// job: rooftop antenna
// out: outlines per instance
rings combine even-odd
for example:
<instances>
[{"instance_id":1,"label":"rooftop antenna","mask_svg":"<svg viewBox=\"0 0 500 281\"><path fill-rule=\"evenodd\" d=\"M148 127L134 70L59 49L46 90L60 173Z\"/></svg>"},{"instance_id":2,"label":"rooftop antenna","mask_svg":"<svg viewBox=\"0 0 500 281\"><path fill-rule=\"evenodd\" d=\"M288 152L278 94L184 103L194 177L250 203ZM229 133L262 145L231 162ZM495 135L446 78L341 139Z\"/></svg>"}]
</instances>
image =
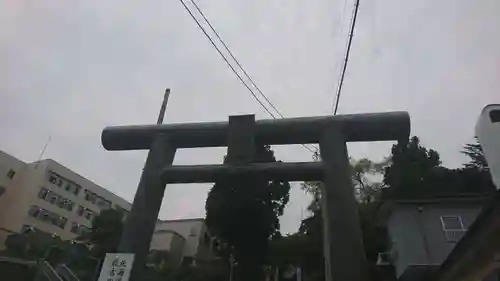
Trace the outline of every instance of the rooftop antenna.
<instances>
[{"instance_id":1,"label":"rooftop antenna","mask_svg":"<svg viewBox=\"0 0 500 281\"><path fill-rule=\"evenodd\" d=\"M40 162L51 140L51 135L49 135L48 139L45 144L37 160L35 166L35 170L38 166L38 165Z\"/></svg>"}]
</instances>

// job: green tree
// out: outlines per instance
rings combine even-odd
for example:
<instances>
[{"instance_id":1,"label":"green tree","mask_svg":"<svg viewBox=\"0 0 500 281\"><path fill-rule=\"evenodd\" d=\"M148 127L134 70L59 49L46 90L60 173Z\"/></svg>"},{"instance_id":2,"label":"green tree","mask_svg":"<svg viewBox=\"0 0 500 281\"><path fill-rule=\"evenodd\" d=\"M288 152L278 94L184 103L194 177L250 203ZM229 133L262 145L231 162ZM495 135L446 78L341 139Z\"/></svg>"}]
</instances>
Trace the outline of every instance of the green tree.
<instances>
[{"instance_id":1,"label":"green tree","mask_svg":"<svg viewBox=\"0 0 500 281\"><path fill-rule=\"evenodd\" d=\"M414 136L409 141L399 142L392 147L389 166L385 167L384 178L384 183L387 187L384 191L384 198L415 198L422 197L432 191L435 186L431 179L433 175L440 166L441 162L440 157L437 151L422 146L418 137Z\"/></svg>"},{"instance_id":2,"label":"green tree","mask_svg":"<svg viewBox=\"0 0 500 281\"><path fill-rule=\"evenodd\" d=\"M351 169L351 178L354 192L353 196L356 196L358 203L358 209L363 237L363 242L367 258L373 269L378 253L386 250L387 235L386 230L380 210L384 207L378 200L381 193L385 186L382 180L382 173L387 165L389 165L389 161L385 160L379 163L364 158L359 160L350 159ZM324 268L323 253L323 238L321 202L321 191L323 187L323 182L306 182L302 184L302 189L313 196L308 208L311 212L311 216L303 220L299 229L299 234L306 239L302 244L307 250L304 255L306 258L303 264L304 274L311 276L315 280L322 280Z\"/></svg>"},{"instance_id":3,"label":"green tree","mask_svg":"<svg viewBox=\"0 0 500 281\"><path fill-rule=\"evenodd\" d=\"M363 158L357 161L351 160L351 177L356 196L359 201L368 203L376 199L382 188L384 187L383 182L380 180L385 167L388 164L386 160L379 163L374 162L367 158Z\"/></svg>"},{"instance_id":4,"label":"green tree","mask_svg":"<svg viewBox=\"0 0 500 281\"><path fill-rule=\"evenodd\" d=\"M375 202L384 186L382 182L382 172L387 164L387 160L377 163L365 158L358 160L350 159L351 169L351 178L354 192L353 196L357 196L360 218L360 225L363 231L363 239L366 253L370 261L374 263L378 252L384 251L386 237L385 230L375 211L379 208L379 204ZM306 258L302 262L302 266L305 274L316 280L322 280L324 268L323 251L323 231L321 203L321 195L323 187L323 182L306 182L301 185L302 189L311 195L312 199L308 209L311 213L311 216L303 220L299 229L298 235L304 240L301 245L305 248L302 255ZM315 160L320 160L318 156Z\"/></svg>"},{"instance_id":5,"label":"green tree","mask_svg":"<svg viewBox=\"0 0 500 281\"><path fill-rule=\"evenodd\" d=\"M66 250L69 244L69 241L62 241L57 235L35 230L22 233L13 233L8 236L5 242L6 250L4 254L8 256L31 260L35 260L41 258L52 260L60 258L60 254Z\"/></svg>"},{"instance_id":6,"label":"green tree","mask_svg":"<svg viewBox=\"0 0 500 281\"><path fill-rule=\"evenodd\" d=\"M386 188L382 189L382 198L387 199L416 199L442 197L456 196L464 194L485 193L489 193L495 189L488 171L477 166L473 165L458 169L450 169L442 166L438 152L432 149L429 149L421 145L418 137L413 137L407 142L399 142L392 147L389 165L385 168L384 181Z\"/></svg>"},{"instance_id":7,"label":"green tree","mask_svg":"<svg viewBox=\"0 0 500 281\"><path fill-rule=\"evenodd\" d=\"M230 177L217 181L209 192L206 204L206 221L209 231L220 241L221 249L220 253L227 256L230 252L238 263L236 274L243 280L257 280L262 273L262 267L269 255L269 242L271 238L279 234L279 220L289 199L289 192L290 186L288 182L275 180L270 182L262 177ZM267 146L257 146L254 162L276 162L273 151Z\"/></svg>"},{"instance_id":8,"label":"green tree","mask_svg":"<svg viewBox=\"0 0 500 281\"><path fill-rule=\"evenodd\" d=\"M449 169L442 166L438 152L421 145L417 136L410 139L393 145L390 156L381 163L374 163L366 158L358 161L351 161L352 182L358 201L358 210L365 252L370 265L372 279L378 280L382 273L376 270L375 265L377 254L387 249L387 231L385 225L385 219L390 206L384 200L415 199L444 196L455 196L466 193L487 193L495 190L489 174L481 163L481 151L479 146L468 146L472 160L470 165L460 169ZM322 237L321 192L323 187L321 182L307 182L302 185L303 190L311 194L313 198L309 207L312 215L301 222L299 233L309 238L308 246L315 251L317 257L322 257ZM318 266L308 269L318 272L323 270L321 262L317 262ZM383 182L378 181L383 173ZM311 241L321 241L315 245Z\"/></svg>"},{"instance_id":9,"label":"green tree","mask_svg":"<svg viewBox=\"0 0 500 281\"><path fill-rule=\"evenodd\" d=\"M108 209L100 212L100 214L95 217L92 222L92 226L89 232L85 233L78 238L78 240L83 241L88 245L91 246L91 254L95 257L100 259L104 258L105 254L116 252L121 236L123 229L123 212L113 209Z\"/></svg>"},{"instance_id":10,"label":"green tree","mask_svg":"<svg viewBox=\"0 0 500 281\"><path fill-rule=\"evenodd\" d=\"M467 168L476 168L480 170L489 170L488 165L482 148L479 142L477 137L473 138L475 139L474 143L471 143L464 145L463 149L461 152L471 158L470 162L463 165Z\"/></svg>"},{"instance_id":11,"label":"green tree","mask_svg":"<svg viewBox=\"0 0 500 281\"><path fill-rule=\"evenodd\" d=\"M383 182L379 181L382 175L385 167L388 165L389 161L385 160L381 162L374 162L367 158L363 158L359 160L350 159L351 171L351 179L356 197L359 201L366 202L373 201L380 191L384 186ZM320 206L321 191L323 187L323 183L318 181L313 182L305 182L301 184L301 188L307 193L311 195L313 199L308 207L309 211L319 210ZM316 157L315 160L319 161L320 157Z\"/></svg>"}]
</instances>

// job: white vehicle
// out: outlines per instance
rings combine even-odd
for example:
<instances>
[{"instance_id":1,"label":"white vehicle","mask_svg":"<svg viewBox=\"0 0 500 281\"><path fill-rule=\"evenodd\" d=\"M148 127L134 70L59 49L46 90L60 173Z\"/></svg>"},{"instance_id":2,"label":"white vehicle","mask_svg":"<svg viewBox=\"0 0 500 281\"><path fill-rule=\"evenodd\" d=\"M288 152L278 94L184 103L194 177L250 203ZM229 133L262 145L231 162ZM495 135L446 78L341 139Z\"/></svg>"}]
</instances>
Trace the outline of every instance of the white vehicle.
<instances>
[{"instance_id":1,"label":"white vehicle","mask_svg":"<svg viewBox=\"0 0 500 281\"><path fill-rule=\"evenodd\" d=\"M499 190L500 186L500 104L490 104L483 108L476 126L475 131L484 153L494 183Z\"/></svg>"}]
</instances>

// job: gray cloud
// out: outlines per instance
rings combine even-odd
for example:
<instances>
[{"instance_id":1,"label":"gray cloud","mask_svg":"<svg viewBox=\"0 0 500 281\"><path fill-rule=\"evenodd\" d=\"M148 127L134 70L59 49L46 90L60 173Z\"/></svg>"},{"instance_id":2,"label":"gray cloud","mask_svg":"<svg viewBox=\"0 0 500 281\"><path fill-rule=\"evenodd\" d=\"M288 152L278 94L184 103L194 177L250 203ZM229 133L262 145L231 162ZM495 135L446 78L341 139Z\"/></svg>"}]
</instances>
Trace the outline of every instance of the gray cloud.
<instances>
[{"instance_id":1,"label":"gray cloud","mask_svg":"<svg viewBox=\"0 0 500 281\"><path fill-rule=\"evenodd\" d=\"M45 156L57 160L127 199L132 200L145 156L145 152L106 152L100 145L100 131L106 125L154 123L165 86L173 90L165 122L186 122L226 120L228 115L254 113L260 118L269 118L234 77L177 1L17 1L1 0L0 5L0 127L2 134L0 148L26 161L35 161L48 136L52 134L52 140ZM459 166L465 160L458 152L462 145L471 139L476 116L486 103L499 102L500 42L498 35L500 2L493 0L467 1L362 1L339 113L408 110L412 117L412 133L421 136L424 144L439 150L446 165ZM346 11L343 1L301 1L297 0L243 1L198 1L201 7L257 83L286 116L304 116L330 113L353 0L346 1ZM204 216L204 202L209 185L168 186L161 214L163 218ZM197 149L179 152L175 162L187 164L221 162L224 149ZM294 230L309 199L296 187L291 194L292 201L282 222L284 231ZM380 159L389 153L390 144L349 144L351 156ZM276 148L278 157L286 161L309 160L311 155L299 146Z\"/></svg>"}]
</instances>

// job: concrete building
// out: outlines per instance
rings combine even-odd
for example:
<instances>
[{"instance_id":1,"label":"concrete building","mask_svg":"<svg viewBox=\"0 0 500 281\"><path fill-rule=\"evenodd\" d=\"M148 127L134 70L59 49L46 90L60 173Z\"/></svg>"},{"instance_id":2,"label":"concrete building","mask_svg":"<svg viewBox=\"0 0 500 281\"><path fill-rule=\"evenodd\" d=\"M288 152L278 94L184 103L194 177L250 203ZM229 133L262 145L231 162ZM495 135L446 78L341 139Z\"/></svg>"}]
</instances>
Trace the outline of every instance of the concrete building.
<instances>
[{"instance_id":1,"label":"concrete building","mask_svg":"<svg viewBox=\"0 0 500 281\"><path fill-rule=\"evenodd\" d=\"M186 239L180 235L176 232L171 230L159 230L154 232L151 242L150 247L151 249L149 261L152 262L157 258L157 255L160 255L160 258L164 258L166 253L169 262L174 266L179 266L183 260L184 256L184 252L186 245Z\"/></svg>"},{"instance_id":2,"label":"concrete building","mask_svg":"<svg viewBox=\"0 0 500 281\"><path fill-rule=\"evenodd\" d=\"M186 219L163 221L158 221L156 225L150 248L157 251L166 250L170 253L174 260L185 265L199 264L213 259L213 240L207 231L204 219L200 218L196 219ZM181 243L184 247L180 247Z\"/></svg>"},{"instance_id":3,"label":"concrete building","mask_svg":"<svg viewBox=\"0 0 500 281\"><path fill-rule=\"evenodd\" d=\"M120 209L126 213L130 210L131 204L125 200L92 182L51 159L47 159L32 163L25 163L3 152L0 152L0 226L4 231L0 241L0 245L4 245L5 233L11 232L21 232L28 228L33 228L41 231L58 235L63 240L73 239L89 229L93 217L102 210L110 208Z\"/></svg>"},{"instance_id":4,"label":"concrete building","mask_svg":"<svg viewBox=\"0 0 500 281\"><path fill-rule=\"evenodd\" d=\"M113 208L121 210L126 214L130 211L131 203L105 189L53 160L49 159L31 163L26 163L0 150L0 250L5 248L4 242L9 234L22 232L29 228L57 235L63 240L70 240L89 230L93 218L103 210ZM159 220L150 246L153 251L160 252L167 252L177 264L184 263L191 264L211 257L210 240L203 219L192 219L164 221Z\"/></svg>"},{"instance_id":5,"label":"concrete building","mask_svg":"<svg viewBox=\"0 0 500 281\"><path fill-rule=\"evenodd\" d=\"M411 280L421 280L427 274L441 265L456 245L465 234L469 227L473 223L480 212L485 201L485 197L464 197L462 198L455 198L424 200L415 200L397 201L391 208L387 226L391 244L390 251L383 257L379 256L379 264L390 263L394 266L397 278L404 281Z\"/></svg>"}]
</instances>

